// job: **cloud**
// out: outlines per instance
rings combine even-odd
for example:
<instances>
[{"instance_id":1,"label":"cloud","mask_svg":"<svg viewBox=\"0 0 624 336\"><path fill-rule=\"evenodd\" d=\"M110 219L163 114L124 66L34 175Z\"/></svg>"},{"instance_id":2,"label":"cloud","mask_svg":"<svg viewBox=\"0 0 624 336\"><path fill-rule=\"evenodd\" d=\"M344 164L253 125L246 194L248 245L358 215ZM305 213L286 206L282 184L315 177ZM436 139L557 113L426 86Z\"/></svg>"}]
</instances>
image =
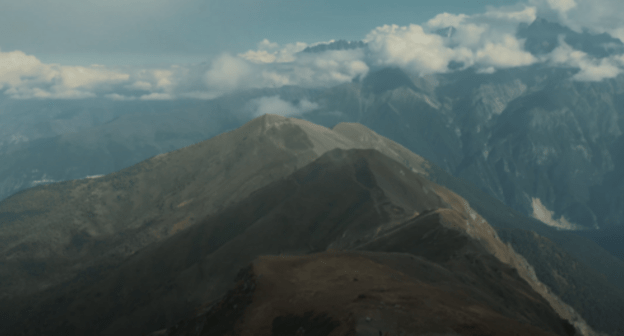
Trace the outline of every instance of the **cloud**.
<instances>
[{"instance_id":1,"label":"cloud","mask_svg":"<svg viewBox=\"0 0 624 336\"><path fill-rule=\"evenodd\" d=\"M606 78L614 78L624 71L616 64L624 65L624 55L613 56L608 58L598 59L591 58L588 54L574 49L564 42L563 36L559 36L559 46L550 53L544 57L544 61L556 66L568 66L580 69L571 79L578 81L600 81Z\"/></svg>"},{"instance_id":2,"label":"cloud","mask_svg":"<svg viewBox=\"0 0 624 336\"><path fill-rule=\"evenodd\" d=\"M546 0L547 4L552 8L561 12L566 12L573 8L577 6L576 2L573 0Z\"/></svg>"},{"instance_id":3,"label":"cloud","mask_svg":"<svg viewBox=\"0 0 624 336\"><path fill-rule=\"evenodd\" d=\"M494 43L488 42L480 49L476 53L476 61L481 64L488 65L492 67L499 68L515 67L520 66L529 65L536 62L536 58L531 54L523 50L520 42L514 37L510 35L504 35L502 43Z\"/></svg>"},{"instance_id":4,"label":"cloud","mask_svg":"<svg viewBox=\"0 0 624 336\"><path fill-rule=\"evenodd\" d=\"M254 117L266 114L275 114L283 116L287 116L300 115L319 108L318 104L309 101L304 99L296 103L293 103L282 100L279 95L270 97L263 97L251 100L247 105L246 109L252 112Z\"/></svg>"},{"instance_id":5,"label":"cloud","mask_svg":"<svg viewBox=\"0 0 624 336\"><path fill-rule=\"evenodd\" d=\"M368 44L370 50L376 59L376 65L395 65L422 74L441 72L446 72L449 61L455 58L455 51L445 46L443 38L436 34L429 34L424 31L421 26L413 24L407 27L400 27L396 25L386 25L377 28L367 35L365 40Z\"/></svg>"},{"instance_id":6,"label":"cloud","mask_svg":"<svg viewBox=\"0 0 624 336\"><path fill-rule=\"evenodd\" d=\"M99 66L89 68L78 66L74 67L68 66L62 66L60 72L57 74L60 76L63 87L71 89L82 88L91 88L95 85L102 83L114 83L123 82L129 79L129 74L118 73L104 69Z\"/></svg>"},{"instance_id":7,"label":"cloud","mask_svg":"<svg viewBox=\"0 0 624 336\"><path fill-rule=\"evenodd\" d=\"M624 2L620 0L528 0L528 4L536 8L537 15L551 21L557 22L575 31L580 32L585 28L594 33L608 33L624 42L624 21L621 14L624 12Z\"/></svg>"},{"instance_id":8,"label":"cloud","mask_svg":"<svg viewBox=\"0 0 624 336\"><path fill-rule=\"evenodd\" d=\"M386 25L375 29L368 34L365 40L368 44L374 60L378 65L395 65L418 75L449 72L448 65L451 61L465 64L462 69L475 65L478 71L491 73L497 69L528 65L538 60L523 49L523 41L515 39L515 32L520 22L532 22L537 17L535 8L514 6L505 8L488 8L485 13L473 15L441 13L430 20L423 26L412 24L408 26ZM443 36L436 31L453 29L454 33Z\"/></svg>"},{"instance_id":9,"label":"cloud","mask_svg":"<svg viewBox=\"0 0 624 336\"><path fill-rule=\"evenodd\" d=\"M209 90L223 93L243 89L273 87L279 87L287 85L296 85L306 87L326 87L350 81L355 77L364 75L370 70L364 60L364 54L362 50L334 50L316 54L298 53L308 45L302 43L292 44L280 49L277 45L265 40L261 44L268 45L276 51L270 57L260 53L264 50L251 51L235 56L224 54L214 61L205 76L205 82Z\"/></svg>"},{"instance_id":10,"label":"cloud","mask_svg":"<svg viewBox=\"0 0 624 336\"><path fill-rule=\"evenodd\" d=\"M83 98L96 96L92 91L100 86L112 85L129 80L129 74L112 71L97 65L89 67L73 66L61 66L57 64L44 64L32 55L27 55L21 51L0 52L0 74L0 89L6 89L5 93L11 97L24 99L29 98Z\"/></svg>"},{"instance_id":11,"label":"cloud","mask_svg":"<svg viewBox=\"0 0 624 336\"><path fill-rule=\"evenodd\" d=\"M538 16L547 16L549 20L555 21L567 26L575 26L580 31L582 27L578 22L584 22L602 28L594 29L594 33L608 32L613 35L624 37L624 23L613 9L620 8L624 12L624 2L619 1L616 6L612 0L599 0L600 4L583 0L529 0L529 4L520 3L505 7L486 7L486 12L472 15L440 13L421 26L413 24L408 26L387 25L374 29L366 37L370 51L369 62L384 66L397 66L417 75L450 72L448 66L450 62L461 64L460 70L473 66L478 73L493 73L500 69L530 65L539 62L548 62L557 66L569 66L581 70L571 78L577 81L597 81L607 78L613 78L622 72L622 55L599 59L595 59L567 45L560 39L561 46L548 55L539 58L524 50L524 40L515 37L519 23L531 24Z\"/></svg>"},{"instance_id":12,"label":"cloud","mask_svg":"<svg viewBox=\"0 0 624 336\"><path fill-rule=\"evenodd\" d=\"M251 62L259 64L266 63L277 63L292 62L296 60L296 54L305 49L308 45L302 42L287 44L280 49L279 44L270 42L268 39L265 39L258 44L258 50L250 50L244 53L239 54L238 56Z\"/></svg>"},{"instance_id":13,"label":"cloud","mask_svg":"<svg viewBox=\"0 0 624 336\"><path fill-rule=\"evenodd\" d=\"M44 64L34 56L28 55L21 51L0 52L0 87L8 97L20 99L40 98L57 99L75 99L101 96L114 100L158 100L182 98L195 98L206 99L219 95L214 92L207 92L207 87L202 78L208 69L206 64L184 65L173 65L163 68L137 68L129 66L113 69L100 65L93 65L89 67L77 66L63 66L56 64ZM223 74L222 82L227 74Z\"/></svg>"},{"instance_id":14,"label":"cloud","mask_svg":"<svg viewBox=\"0 0 624 336\"><path fill-rule=\"evenodd\" d=\"M594 81L617 76L624 67L624 55L614 56L603 59L595 59L563 43L550 54L538 58L524 50L524 40L515 37L519 23L530 23L540 16L576 29L588 27L598 32L607 32L624 40L624 24L617 14L624 11L624 2L617 0L526 0L526 2L504 7L486 7L485 12L471 15L440 13L421 25L411 24L406 26L386 25L375 28L365 35L366 47L347 50L329 50L317 53L301 53L304 48L315 45L301 42L280 44L264 39L257 44L255 49L237 54L224 53L205 63L146 67L126 66L108 67L99 65L83 66L66 66L42 63L38 58L20 51L0 52L0 90L12 98L57 98L73 99L91 97L104 97L114 100L158 100L188 98L199 99L212 99L224 94L240 90L263 88L275 88L289 85L307 87L331 87L366 75L372 66L397 66L413 74L422 75L456 71L456 66L450 69L449 64L460 64L459 71L472 66L479 73L493 73L501 69L530 65L539 62L546 62L556 66L566 66L580 69L572 79L582 81ZM261 102L286 111L304 111L305 107L274 99ZM162 8L165 0L159 0ZM264 105L257 105L261 111Z\"/></svg>"},{"instance_id":15,"label":"cloud","mask_svg":"<svg viewBox=\"0 0 624 336\"><path fill-rule=\"evenodd\" d=\"M139 68L130 66L111 68L99 65L93 65L89 67L77 66L63 66L56 64L44 64L35 57L19 51L7 52L0 52L0 61L4 66L0 70L0 88L10 97L23 99L38 98L74 99L100 96L115 100L160 100L184 98L205 99L212 99L229 92L254 88L279 87L286 85L297 85L305 87L326 87L350 81L355 77L365 75L368 70L362 50L330 51L318 54L298 53L308 45L301 43L291 44L283 47L265 40L258 45L275 50L275 57L269 62L259 62L228 54L223 54L209 63L178 65L163 67Z\"/></svg>"},{"instance_id":16,"label":"cloud","mask_svg":"<svg viewBox=\"0 0 624 336\"><path fill-rule=\"evenodd\" d=\"M254 76L255 72L251 65L246 61L238 57L232 56L228 54L223 54L214 61L213 62L211 68L206 72L205 81L209 88L217 91L228 92L236 89L248 87L252 85L247 80Z\"/></svg>"}]
</instances>

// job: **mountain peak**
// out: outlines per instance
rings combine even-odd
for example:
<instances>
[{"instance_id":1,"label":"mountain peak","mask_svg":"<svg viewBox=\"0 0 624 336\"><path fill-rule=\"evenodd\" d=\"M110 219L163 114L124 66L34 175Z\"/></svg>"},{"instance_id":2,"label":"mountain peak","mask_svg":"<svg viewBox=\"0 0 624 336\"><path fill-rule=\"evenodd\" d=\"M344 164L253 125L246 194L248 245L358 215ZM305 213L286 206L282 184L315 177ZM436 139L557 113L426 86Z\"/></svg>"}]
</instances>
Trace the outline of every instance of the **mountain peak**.
<instances>
[{"instance_id":1,"label":"mountain peak","mask_svg":"<svg viewBox=\"0 0 624 336\"><path fill-rule=\"evenodd\" d=\"M607 57L611 55L624 53L624 43L620 40L606 33L598 34L589 33L586 29L581 33L576 32L569 28L557 23L549 21L543 18L538 18L529 25L525 23L518 26L517 36L520 38L525 38L525 49L535 55L541 55L549 53L559 46L559 36L563 36L565 43L569 45L573 48L584 52L594 57L601 58Z\"/></svg>"}]
</instances>

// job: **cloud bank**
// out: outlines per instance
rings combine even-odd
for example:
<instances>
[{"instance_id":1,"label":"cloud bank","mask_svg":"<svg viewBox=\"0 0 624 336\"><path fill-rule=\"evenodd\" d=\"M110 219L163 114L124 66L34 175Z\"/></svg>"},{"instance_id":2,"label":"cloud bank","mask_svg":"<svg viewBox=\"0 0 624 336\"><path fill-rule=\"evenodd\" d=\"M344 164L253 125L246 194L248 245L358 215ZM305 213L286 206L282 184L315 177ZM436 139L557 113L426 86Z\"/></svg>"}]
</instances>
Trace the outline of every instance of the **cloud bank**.
<instances>
[{"instance_id":1,"label":"cloud bank","mask_svg":"<svg viewBox=\"0 0 624 336\"><path fill-rule=\"evenodd\" d=\"M35 56L27 55L21 51L5 52L0 52L0 90L5 90L4 93L14 98L83 98L96 96L93 91L109 85L114 85L128 80L130 75L109 70L99 66L85 67L78 66L72 67L53 64L43 64Z\"/></svg>"},{"instance_id":2,"label":"cloud bank","mask_svg":"<svg viewBox=\"0 0 624 336\"><path fill-rule=\"evenodd\" d=\"M526 2L504 7L487 7L485 12L473 15L440 13L422 25L412 24L407 26L385 25L374 29L365 35L366 47L346 50L328 50L316 53L301 52L310 45L302 42L280 45L265 39L258 43L256 49L235 55L225 53L206 63L178 65L156 68L108 67L93 65L88 67L45 64L35 57L20 51L0 52L0 91L9 97L21 99L38 98L70 99L75 98L104 97L114 100L161 100L185 98L210 99L239 90L259 88L274 88L289 85L308 87L327 87L351 81L368 73L371 67L396 66L416 75L446 73L471 67L482 73L492 73L501 69L525 66L537 63L576 68L580 71L571 78L578 81L597 81L617 76L624 68L624 55L616 55L597 59L568 45L561 37L559 46L547 55L535 56L524 49L525 40L515 37L519 24L530 24L539 16L580 31L587 26L594 33L608 33L624 41L624 23L617 14L624 12L624 2L617 0L529 0ZM287 113L299 113L310 107L291 105L275 96L257 102L256 111L265 111L263 106L273 106Z\"/></svg>"}]
</instances>

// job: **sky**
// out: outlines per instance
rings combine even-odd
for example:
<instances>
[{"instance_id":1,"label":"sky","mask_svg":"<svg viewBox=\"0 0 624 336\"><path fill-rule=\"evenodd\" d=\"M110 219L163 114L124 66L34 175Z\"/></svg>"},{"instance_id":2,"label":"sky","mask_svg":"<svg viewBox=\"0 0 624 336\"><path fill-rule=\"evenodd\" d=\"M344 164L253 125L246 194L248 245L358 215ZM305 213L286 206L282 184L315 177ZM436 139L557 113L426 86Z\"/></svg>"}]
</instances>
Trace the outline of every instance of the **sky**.
<instances>
[{"instance_id":1,"label":"sky","mask_svg":"<svg viewBox=\"0 0 624 336\"><path fill-rule=\"evenodd\" d=\"M76 99L94 97L106 97L113 100L197 98L210 99L235 90L292 85L314 87L335 85L366 74L372 66L396 66L418 75L450 72L448 64L454 60L489 74L500 69L544 62L575 67L581 70L575 79L592 81L614 77L624 69L624 58L620 55L602 59L595 59L564 44L545 57L537 57L523 50L523 42L513 34L521 22L529 24L539 16L577 31L586 28L595 33L607 33L624 41L624 0L525 0L516 2L499 0L475 1L447 0L430 1L388 0L384 1L360 0L234 0L224 1L202 0L9 0L0 2L0 88L0 94L17 99ZM297 53L307 46L339 39L364 41L368 43L368 50L334 51L311 55ZM433 32L451 26L457 28L456 36L445 38Z\"/></svg>"}]
</instances>

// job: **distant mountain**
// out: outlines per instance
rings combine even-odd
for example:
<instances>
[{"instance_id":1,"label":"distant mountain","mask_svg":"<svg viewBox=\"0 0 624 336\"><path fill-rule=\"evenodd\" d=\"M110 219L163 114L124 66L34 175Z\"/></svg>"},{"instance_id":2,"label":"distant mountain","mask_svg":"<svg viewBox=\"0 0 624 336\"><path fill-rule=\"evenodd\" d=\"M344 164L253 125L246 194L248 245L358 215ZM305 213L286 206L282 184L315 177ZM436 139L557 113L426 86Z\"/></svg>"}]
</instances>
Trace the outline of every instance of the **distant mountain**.
<instances>
[{"instance_id":1,"label":"distant mountain","mask_svg":"<svg viewBox=\"0 0 624 336\"><path fill-rule=\"evenodd\" d=\"M620 229L624 236L624 198L619 191L624 185L622 122L622 90L624 75L598 82L575 82L570 79L578 70L563 67L554 68L540 64L500 70L492 74L477 73L471 68L446 74L416 77L396 68L373 70L363 79L327 89L308 89L293 87L256 90L232 94L209 102L169 102L144 106L136 102L102 105L102 111L96 109L95 101L81 112L79 102L44 112L42 106L34 107L37 123L25 120L25 116L14 114L7 118L12 126L0 129L0 161L0 199L34 185L111 173L127 167L151 156L195 143L240 126L253 116L243 113L249 100L267 96L278 96L287 101L309 100L318 104L320 108L299 117L330 128L341 122L358 122L398 142L454 175L475 183L480 188L523 214L535 217L552 226L568 230ZM525 37L528 49L548 43L551 47L531 51L537 54L553 50L552 39L562 34L573 47L591 54L593 50L607 50L614 55L622 42L604 34L578 33L557 24L540 19L518 29L518 36ZM362 47L362 43L341 41L317 45L315 49ZM61 113L78 113L66 120L62 120ZM438 31L453 35L453 26Z\"/></svg>"},{"instance_id":2,"label":"distant mountain","mask_svg":"<svg viewBox=\"0 0 624 336\"><path fill-rule=\"evenodd\" d=\"M108 174L121 170L160 153L164 153L197 143L240 126L251 118L241 113L249 100L267 95L281 94L285 99L300 99L313 94L316 90L282 87L279 91L272 89L264 89L224 96L215 101L191 100L161 101L157 102L145 101L113 102L108 99L60 100L47 101L6 99L0 110L0 119L3 126L0 131L0 200L25 189L38 185Z\"/></svg>"},{"instance_id":3,"label":"distant mountain","mask_svg":"<svg viewBox=\"0 0 624 336\"><path fill-rule=\"evenodd\" d=\"M566 27L554 22L550 22L542 18L538 18L530 24L521 23L516 34L518 38L526 39L524 46L526 50L535 55L543 55L549 53L559 46L559 36L563 37L563 40L574 49L582 51L594 57L601 58L611 55L624 53L624 43L618 39L613 37L606 33L598 34L593 34L586 30L581 33L578 33Z\"/></svg>"},{"instance_id":4,"label":"distant mountain","mask_svg":"<svg viewBox=\"0 0 624 336\"><path fill-rule=\"evenodd\" d=\"M300 52L304 53L317 53L332 50L347 50L360 48L364 48L367 44L362 41L353 41L339 40L337 41L333 41L329 43L323 43L317 44L313 46L307 47Z\"/></svg>"},{"instance_id":5,"label":"distant mountain","mask_svg":"<svg viewBox=\"0 0 624 336\"><path fill-rule=\"evenodd\" d=\"M493 74L478 74L470 69L452 74L415 78L397 69L386 69L371 73L360 83L348 83L331 89L315 98L322 108L305 115L306 119L329 127L344 121L359 122L396 141L455 175L474 183L480 188L522 213L536 216L550 225L565 229L623 228L624 200L616 190L624 184L621 173L623 116L620 89L624 83L624 75L594 83L572 82L570 78L573 72L565 68L557 69L535 65L529 67L501 70Z\"/></svg>"},{"instance_id":6,"label":"distant mountain","mask_svg":"<svg viewBox=\"0 0 624 336\"><path fill-rule=\"evenodd\" d=\"M128 168L100 178L50 184L28 189L0 202L0 215L11 219L0 226L2 296L0 334L41 335L134 335L168 328L158 333L176 335L205 321L218 321L212 332L256 328L267 334L310 328L341 330L340 334L374 332L488 333L494 335L508 335L510 326L521 335L574 335L576 328L582 335L598 335L592 328L615 335L623 328L619 319L624 303L624 292L564 250L531 249L532 264L514 250L547 239L523 229L538 225L502 205L492 205L478 189L456 179L403 147L358 124L343 123L329 129L301 120L266 114L233 131L170 153L159 155ZM470 202L429 179L444 179L476 200ZM540 281L554 271L568 283L553 288ZM471 206L473 202L496 221L494 228ZM602 253L599 248L583 242L593 255ZM512 245L503 242L496 231L505 233ZM594 294L597 290L608 291L609 298ZM623 270L622 265L611 263L611 268ZM581 283L584 291L571 290ZM547 266L542 261L560 260ZM327 294L336 302L328 305ZM243 313L254 318L238 319ZM567 293L567 301L558 297Z\"/></svg>"}]
</instances>

